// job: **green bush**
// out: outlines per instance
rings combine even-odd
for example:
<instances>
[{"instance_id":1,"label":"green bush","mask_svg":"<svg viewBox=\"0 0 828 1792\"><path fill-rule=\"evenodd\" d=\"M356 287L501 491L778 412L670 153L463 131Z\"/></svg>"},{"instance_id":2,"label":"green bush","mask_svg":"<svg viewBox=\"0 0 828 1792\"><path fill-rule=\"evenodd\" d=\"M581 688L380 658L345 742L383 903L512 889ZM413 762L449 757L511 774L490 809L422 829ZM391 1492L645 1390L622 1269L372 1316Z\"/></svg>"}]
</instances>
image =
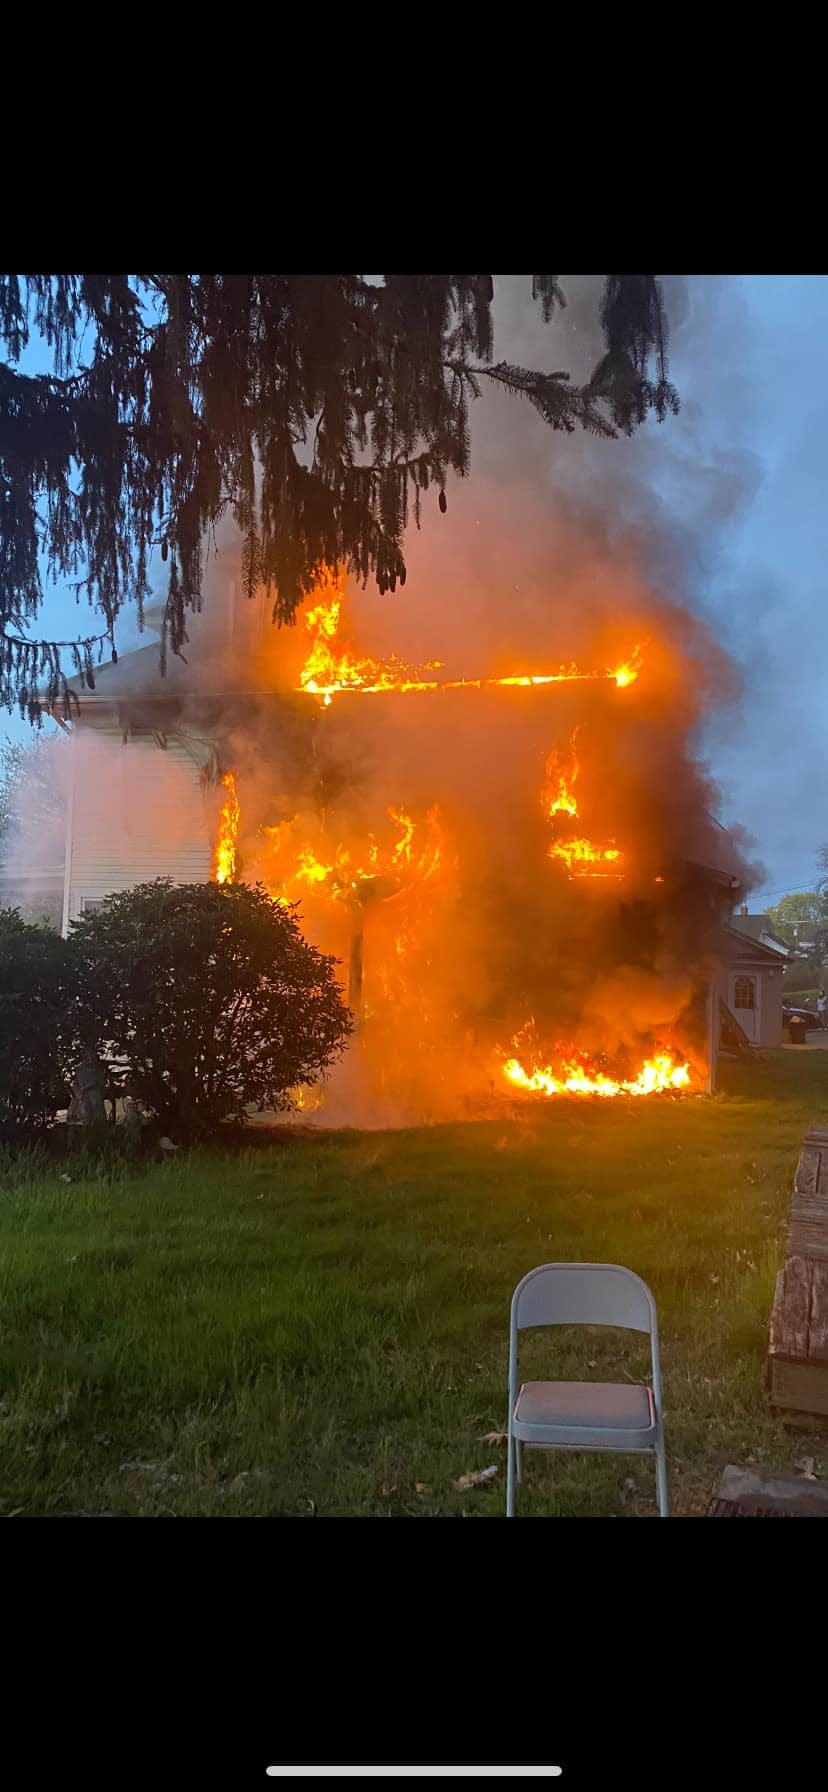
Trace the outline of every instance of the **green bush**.
<instances>
[{"instance_id":1,"label":"green bush","mask_svg":"<svg viewBox=\"0 0 828 1792\"><path fill-rule=\"evenodd\" d=\"M69 956L65 940L48 927L26 924L15 909L0 910L0 1138L13 1139L29 1131L42 1130L69 1098L66 1074L72 1058L73 1030Z\"/></svg>"},{"instance_id":2,"label":"green bush","mask_svg":"<svg viewBox=\"0 0 828 1792\"><path fill-rule=\"evenodd\" d=\"M127 1062L134 1095L176 1139L209 1135L224 1119L244 1119L249 1108L288 1108L290 1088L318 1080L341 1052L353 1023L335 978L335 960L318 952L304 940L292 909L272 901L262 887L227 884L174 885L169 879L160 879L108 897L101 907L74 922L70 941L78 1032L82 1040Z\"/></svg>"}]
</instances>

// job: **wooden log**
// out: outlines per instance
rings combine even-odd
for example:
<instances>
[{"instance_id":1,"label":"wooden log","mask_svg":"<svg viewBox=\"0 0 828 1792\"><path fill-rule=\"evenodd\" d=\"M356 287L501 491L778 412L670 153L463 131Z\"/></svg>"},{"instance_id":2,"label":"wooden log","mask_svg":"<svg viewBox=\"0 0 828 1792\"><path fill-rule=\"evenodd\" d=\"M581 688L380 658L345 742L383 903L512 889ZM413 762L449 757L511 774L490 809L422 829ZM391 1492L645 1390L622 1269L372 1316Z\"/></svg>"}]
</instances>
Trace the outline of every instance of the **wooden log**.
<instances>
[{"instance_id":1,"label":"wooden log","mask_svg":"<svg viewBox=\"0 0 828 1792\"><path fill-rule=\"evenodd\" d=\"M828 1261L828 1244L823 1223L819 1221L811 1224L797 1223L790 1228L785 1249L794 1254L815 1260Z\"/></svg>"},{"instance_id":2,"label":"wooden log","mask_svg":"<svg viewBox=\"0 0 828 1792\"><path fill-rule=\"evenodd\" d=\"M811 1265L808 1259L798 1256L787 1258L777 1277L774 1303L771 1315L769 1349L769 1356L785 1358L793 1361L808 1360L808 1333L811 1287Z\"/></svg>"},{"instance_id":3,"label":"wooden log","mask_svg":"<svg viewBox=\"0 0 828 1792\"><path fill-rule=\"evenodd\" d=\"M796 1217L791 1220L786 1241L786 1255L791 1257L796 1256L824 1259L828 1253L828 1229L820 1216Z\"/></svg>"},{"instance_id":4,"label":"wooden log","mask_svg":"<svg viewBox=\"0 0 828 1792\"><path fill-rule=\"evenodd\" d=\"M828 1135L813 1128L803 1143L795 1174L786 1244L787 1257L802 1256L828 1260Z\"/></svg>"},{"instance_id":5,"label":"wooden log","mask_svg":"<svg viewBox=\"0 0 828 1792\"><path fill-rule=\"evenodd\" d=\"M820 1174L822 1153L816 1145L811 1145L806 1141L800 1154L794 1181L794 1194L815 1195L818 1187Z\"/></svg>"},{"instance_id":6,"label":"wooden log","mask_svg":"<svg viewBox=\"0 0 828 1792\"><path fill-rule=\"evenodd\" d=\"M773 1406L799 1414L807 1414L816 1417L828 1417L828 1368L809 1363L792 1363L773 1357L770 1364L770 1398Z\"/></svg>"},{"instance_id":7,"label":"wooden log","mask_svg":"<svg viewBox=\"0 0 828 1792\"><path fill-rule=\"evenodd\" d=\"M768 1384L772 1403L791 1412L828 1416L828 1129L813 1127L803 1142L794 1179L786 1244L786 1260L777 1278L770 1328L768 1359Z\"/></svg>"},{"instance_id":8,"label":"wooden log","mask_svg":"<svg viewBox=\"0 0 828 1792\"><path fill-rule=\"evenodd\" d=\"M800 1256L788 1258L778 1275L770 1324L769 1355L769 1389L772 1402L777 1407L828 1416L828 1263Z\"/></svg>"},{"instance_id":9,"label":"wooden log","mask_svg":"<svg viewBox=\"0 0 828 1792\"><path fill-rule=\"evenodd\" d=\"M814 1261L813 1266L809 1326L808 1353L810 1361L828 1365L828 1262Z\"/></svg>"}]
</instances>

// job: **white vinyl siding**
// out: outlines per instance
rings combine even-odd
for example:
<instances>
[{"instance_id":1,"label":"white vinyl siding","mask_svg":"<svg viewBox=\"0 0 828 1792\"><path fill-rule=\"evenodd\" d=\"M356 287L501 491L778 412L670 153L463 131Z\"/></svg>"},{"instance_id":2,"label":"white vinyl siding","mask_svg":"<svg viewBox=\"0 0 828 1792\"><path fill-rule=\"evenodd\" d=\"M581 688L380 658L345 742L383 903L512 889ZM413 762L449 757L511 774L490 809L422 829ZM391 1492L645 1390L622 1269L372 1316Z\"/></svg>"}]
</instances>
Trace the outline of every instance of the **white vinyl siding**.
<instances>
[{"instance_id":1,"label":"white vinyl siding","mask_svg":"<svg viewBox=\"0 0 828 1792\"><path fill-rule=\"evenodd\" d=\"M95 738L77 736L74 799L71 805L68 919L79 918L85 904L99 902L107 895L165 875L180 883L210 881L212 862L212 844L199 767L183 743L170 736L165 750L150 735L131 739L125 744L116 733L96 732Z\"/></svg>"}]
</instances>

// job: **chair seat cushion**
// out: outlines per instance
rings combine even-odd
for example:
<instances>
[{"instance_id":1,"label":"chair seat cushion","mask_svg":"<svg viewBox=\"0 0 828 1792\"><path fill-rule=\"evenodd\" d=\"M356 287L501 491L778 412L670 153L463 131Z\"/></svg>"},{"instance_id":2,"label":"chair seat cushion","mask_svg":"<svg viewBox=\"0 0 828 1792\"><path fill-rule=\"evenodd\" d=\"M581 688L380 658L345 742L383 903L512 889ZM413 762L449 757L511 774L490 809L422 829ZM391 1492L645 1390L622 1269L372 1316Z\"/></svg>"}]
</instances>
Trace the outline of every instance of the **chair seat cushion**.
<instances>
[{"instance_id":1,"label":"chair seat cushion","mask_svg":"<svg viewBox=\"0 0 828 1792\"><path fill-rule=\"evenodd\" d=\"M656 1421L651 1390L647 1387L628 1384L529 1381L521 1386L514 1412L515 1429L518 1436L523 1427L535 1431L543 1428L627 1433L640 1435L651 1432Z\"/></svg>"}]
</instances>

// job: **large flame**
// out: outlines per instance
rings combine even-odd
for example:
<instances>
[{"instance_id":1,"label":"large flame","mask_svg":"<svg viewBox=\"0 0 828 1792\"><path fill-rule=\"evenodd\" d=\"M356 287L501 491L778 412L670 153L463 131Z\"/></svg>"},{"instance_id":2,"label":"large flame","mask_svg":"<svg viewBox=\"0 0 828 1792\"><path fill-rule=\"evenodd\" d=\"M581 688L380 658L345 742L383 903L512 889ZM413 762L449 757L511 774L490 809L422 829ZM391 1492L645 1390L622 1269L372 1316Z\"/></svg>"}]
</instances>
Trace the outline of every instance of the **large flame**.
<instances>
[{"instance_id":1,"label":"large flame","mask_svg":"<svg viewBox=\"0 0 828 1792\"><path fill-rule=\"evenodd\" d=\"M372 694L380 691L436 688L421 679L421 671L434 669L433 663L423 668L409 668L395 656L383 661L357 656L349 646L337 644L345 593L343 574L328 570L320 578L314 595L317 599L304 614L304 623L311 636L310 652L300 675L300 691L323 698L328 705L333 694L349 690L359 690Z\"/></svg>"},{"instance_id":2,"label":"large flame","mask_svg":"<svg viewBox=\"0 0 828 1792\"><path fill-rule=\"evenodd\" d=\"M663 1051L645 1061L635 1077L616 1080L594 1068L582 1054L575 1052L569 1057L562 1057L555 1070L549 1065L527 1071L517 1057L509 1057L502 1065L503 1076L514 1087L526 1093L537 1093L548 1097L556 1095L592 1095L600 1097L640 1096L663 1092L681 1093L691 1086L691 1073L689 1063L677 1063L669 1052Z\"/></svg>"},{"instance_id":3,"label":"large flame","mask_svg":"<svg viewBox=\"0 0 828 1792\"><path fill-rule=\"evenodd\" d=\"M687 1093L698 1080L676 1048L684 1039L684 992L664 1007L656 977L632 1006L623 999L624 1028L614 1028L611 984L618 926L612 881L625 880L633 901L656 870L648 836L638 824L627 765L612 756L619 729L644 729L653 707L663 703L662 647L648 623L632 615L628 638L649 641L647 688L640 702L599 701L597 690L580 706L576 689L567 708L569 733L542 760L550 705L519 698L520 722L507 702L462 706L458 756L494 725L505 748L500 764L485 756L489 783L458 780L427 706L427 734L392 704L353 724L341 714L297 725L307 759L293 780L294 746L260 729L258 765L244 773L244 874L264 884L276 902L299 905L301 927L318 948L332 955L360 1023L342 1077L370 1082L371 1102L400 1099L415 1117L431 1118L439 1102L449 1108L501 1099L508 1089L529 1098L556 1095L614 1097ZM623 691L637 679L643 660L638 645L616 667L584 672L574 662L551 671L447 679L437 661L416 667L395 656L371 659L347 638L344 578L334 571L321 578L303 614L305 664L285 671L282 682L329 705L336 694L533 688L590 680ZM512 820L512 725L520 752L528 741L536 757L513 763L530 796L540 761L543 829L526 828L511 862L504 845ZM232 774L226 775L214 874L220 883L238 876L239 803ZM323 773L329 753L334 767L352 725L357 739L390 745L388 760L354 757L359 776L330 784ZM526 1027L502 1051L528 1001L536 1002L547 1041L557 1035L563 1043L542 1051ZM585 665L614 657L612 636L596 634L581 656ZM579 1007L565 953L581 965L591 1005ZM594 901L566 894L566 880L597 879ZM567 917L557 938L544 931L546 913ZM321 1097L301 1092L295 1103L307 1112ZM606 1016L596 994L607 983ZM532 813L520 798L514 813ZM506 912L508 891L518 898Z\"/></svg>"},{"instance_id":4,"label":"large flame","mask_svg":"<svg viewBox=\"0 0 828 1792\"><path fill-rule=\"evenodd\" d=\"M562 754L559 749L553 749L546 760L545 779L541 792L542 808L553 826L558 827L557 817L579 818L579 806L573 790L581 768L574 745L580 730L577 726L570 737L567 755ZM557 836L547 847L547 856L562 861L571 877L621 877L625 874L620 868L622 854L612 841L602 847L583 836Z\"/></svg>"},{"instance_id":5,"label":"large flame","mask_svg":"<svg viewBox=\"0 0 828 1792\"><path fill-rule=\"evenodd\" d=\"M616 865L622 858L621 851L613 846L597 847L586 838L566 838L551 843L548 848L548 857L561 859L571 873L576 866L583 874L592 874L583 868L596 866L600 868L610 864Z\"/></svg>"},{"instance_id":6,"label":"large flame","mask_svg":"<svg viewBox=\"0 0 828 1792\"><path fill-rule=\"evenodd\" d=\"M569 745L569 752L566 758L556 749L551 750L546 762L546 774L541 796L543 807L550 820L560 813L576 818L579 812L574 787L581 768L575 750L575 743L579 730L576 726L572 734Z\"/></svg>"},{"instance_id":7,"label":"large flame","mask_svg":"<svg viewBox=\"0 0 828 1792\"><path fill-rule=\"evenodd\" d=\"M441 670L441 661L431 661L422 666L410 666L394 655L382 660L357 655L349 645L337 643L345 597L344 574L328 570L320 577L314 595L317 600L304 613L304 623L312 638L309 653L299 676L299 691L321 698L327 707L337 694L358 691L363 694L427 692L470 689L542 687L565 682L608 680L625 689L637 678L641 664L641 648L636 644L627 660L613 668L585 671L574 664L560 666L556 671L540 674L518 673L504 676L445 679L425 678L423 673Z\"/></svg>"},{"instance_id":8,"label":"large flame","mask_svg":"<svg viewBox=\"0 0 828 1792\"><path fill-rule=\"evenodd\" d=\"M286 901L300 894L300 886L311 886L336 902L364 902L377 895L386 898L435 875L442 857L443 836L437 807L415 820L402 809L388 808L387 819L392 825L380 839L372 832L331 841L319 821L297 816L262 831L266 844L264 875L266 885L276 897Z\"/></svg>"},{"instance_id":9,"label":"large flame","mask_svg":"<svg viewBox=\"0 0 828 1792\"><path fill-rule=\"evenodd\" d=\"M237 843L240 815L240 807L237 796L234 774L230 772L222 777L221 782L227 793L221 807L214 856L214 881L220 884L233 881L236 873L237 855Z\"/></svg>"}]
</instances>

